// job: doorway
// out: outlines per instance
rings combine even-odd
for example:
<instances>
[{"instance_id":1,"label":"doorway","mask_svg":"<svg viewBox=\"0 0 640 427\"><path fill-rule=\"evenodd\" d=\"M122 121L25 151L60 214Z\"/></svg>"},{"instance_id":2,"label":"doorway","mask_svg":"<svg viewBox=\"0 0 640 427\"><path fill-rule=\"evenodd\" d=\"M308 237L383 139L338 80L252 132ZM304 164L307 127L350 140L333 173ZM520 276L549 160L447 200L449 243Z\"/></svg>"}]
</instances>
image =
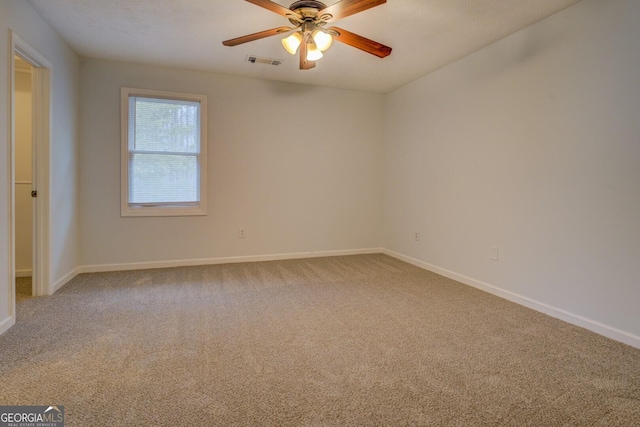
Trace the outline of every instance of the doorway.
<instances>
[{"instance_id":1,"label":"doorway","mask_svg":"<svg viewBox=\"0 0 640 427\"><path fill-rule=\"evenodd\" d=\"M16 54L14 58L14 103L13 107L14 139L14 185L15 275L16 303L35 294L33 286L37 281L34 276L37 272L33 269L34 259L34 238L37 233L35 226L35 211L37 207L34 199L37 179L34 175L37 169L37 159L34 152L32 135L34 126L33 119L32 84L33 66Z\"/></svg>"},{"instance_id":2,"label":"doorway","mask_svg":"<svg viewBox=\"0 0 640 427\"><path fill-rule=\"evenodd\" d=\"M17 35L11 31L10 110L10 118L9 122L11 139L9 147L10 204L9 243L10 252L9 291L12 310L11 314L15 323L17 291L24 297L49 295L51 291L49 275L49 157L50 131L50 76L51 64L38 52ZM31 277L31 283L25 286L23 278ZM16 287L16 280L20 281Z\"/></svg>"}]
</instances>

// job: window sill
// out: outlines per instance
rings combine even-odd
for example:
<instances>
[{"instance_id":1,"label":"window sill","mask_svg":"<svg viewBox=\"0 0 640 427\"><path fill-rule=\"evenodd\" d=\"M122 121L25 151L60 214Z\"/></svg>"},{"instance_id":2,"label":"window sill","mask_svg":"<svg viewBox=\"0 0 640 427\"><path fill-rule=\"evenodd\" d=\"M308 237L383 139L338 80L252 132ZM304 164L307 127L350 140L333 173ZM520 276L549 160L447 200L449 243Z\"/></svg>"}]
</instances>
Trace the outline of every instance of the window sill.
<instances>
[{"instance_id":1,"label":"window sill","mask_svg":"<svg viewBox=\"0 0 640 427\"><path fill-rule=\"evenodd\" d=\"M134 207L124 206L121 210L121 217L168 217L191 216L206 216L206 208L202 206L194 207Z\"/></svg>"}]
</instances>

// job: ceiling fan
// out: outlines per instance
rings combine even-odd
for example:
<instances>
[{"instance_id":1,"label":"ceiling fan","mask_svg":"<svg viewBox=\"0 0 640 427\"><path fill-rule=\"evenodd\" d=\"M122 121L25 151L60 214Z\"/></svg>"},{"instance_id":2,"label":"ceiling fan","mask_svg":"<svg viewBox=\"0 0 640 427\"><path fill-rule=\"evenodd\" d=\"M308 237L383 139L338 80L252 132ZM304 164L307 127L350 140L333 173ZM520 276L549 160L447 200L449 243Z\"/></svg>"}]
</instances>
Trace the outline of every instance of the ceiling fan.
<instances>
[{"instance_id":1,"label":"ceiling fan","mask_svg":"<svg viewBox=\"0 0 640 427\"><path fill-rule=\"evenodd\" d=\"M290 53L295 55L300 47L300 69L306 70L316 67L316 62L331 45L333 39L357 48L381 58L387 57L391 53L392 48L335 26L325 28L326 24L386 3L386 0L342 0L328 7L319 1L313 0L302 0L293 2L288 9L269 0L245 0L251 3L281 15L289 19L293 27L283 26L260 32L224 41L223 46L234 46L248 42L276 35L294 32L282 40L283 47Z\"/></svg>"}]
</instances>

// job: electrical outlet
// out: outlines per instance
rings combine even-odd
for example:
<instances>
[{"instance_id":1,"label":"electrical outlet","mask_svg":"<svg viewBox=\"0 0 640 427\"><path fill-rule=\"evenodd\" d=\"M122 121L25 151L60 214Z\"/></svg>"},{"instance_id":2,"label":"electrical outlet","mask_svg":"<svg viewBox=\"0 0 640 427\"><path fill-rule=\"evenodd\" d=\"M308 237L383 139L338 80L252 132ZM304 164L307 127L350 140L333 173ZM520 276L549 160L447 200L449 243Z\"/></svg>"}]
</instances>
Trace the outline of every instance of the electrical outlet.
<instances>
[{"instance_id":1,"label":"electrical outlet","mask_svg":"<svg viewBox=\"0 0 640 427\"><path fill-rule=\"evenodd\" d=\"M499 260L498 251L498 247L490 247L490 260L494 261L498 261Z\"/></svg>"},{"instance_id":2,"label":"electrical outlet","mask_svg":"<svg viewBox=\"0 0 640 427\"><path fill-rule=\"evenodd\" d=\"M242 228L240 228L238 232L238 238L240 238L241 239L246 237L246 229Z\"/></svg>"},{"instance_id":3,"label":"electrical outlet","mask_svg":"<svg viewBox=\"0 0 640 427\"><path fill-rule=\"evenodd\" d=\"M415 232L414 235L414 239L415 241L419 241L420 239L420 237L419 232Z\"/></svg>"}]
</instances>

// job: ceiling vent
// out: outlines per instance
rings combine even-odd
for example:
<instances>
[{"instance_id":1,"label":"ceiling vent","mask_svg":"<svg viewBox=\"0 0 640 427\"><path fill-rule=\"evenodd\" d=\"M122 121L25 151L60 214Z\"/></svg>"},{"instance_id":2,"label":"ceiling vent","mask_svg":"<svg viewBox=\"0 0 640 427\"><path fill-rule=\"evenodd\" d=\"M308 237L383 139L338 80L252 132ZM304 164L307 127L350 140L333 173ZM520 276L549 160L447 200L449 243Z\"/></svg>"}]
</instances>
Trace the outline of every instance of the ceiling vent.
<instances>
[{"instance_id":1,"label":"ceiling vent","mask_svg":"<svg viewBox=\"0 0 640 427\"><path fill-rule=\"evenodd\" d=\"M283 63L283 60L279 59L268 58L255 56L256 55L250 55L246 57L246 61L253 64L259 63L260 64L272 65L277 66Z\"/></svg>"}]
</instances>

